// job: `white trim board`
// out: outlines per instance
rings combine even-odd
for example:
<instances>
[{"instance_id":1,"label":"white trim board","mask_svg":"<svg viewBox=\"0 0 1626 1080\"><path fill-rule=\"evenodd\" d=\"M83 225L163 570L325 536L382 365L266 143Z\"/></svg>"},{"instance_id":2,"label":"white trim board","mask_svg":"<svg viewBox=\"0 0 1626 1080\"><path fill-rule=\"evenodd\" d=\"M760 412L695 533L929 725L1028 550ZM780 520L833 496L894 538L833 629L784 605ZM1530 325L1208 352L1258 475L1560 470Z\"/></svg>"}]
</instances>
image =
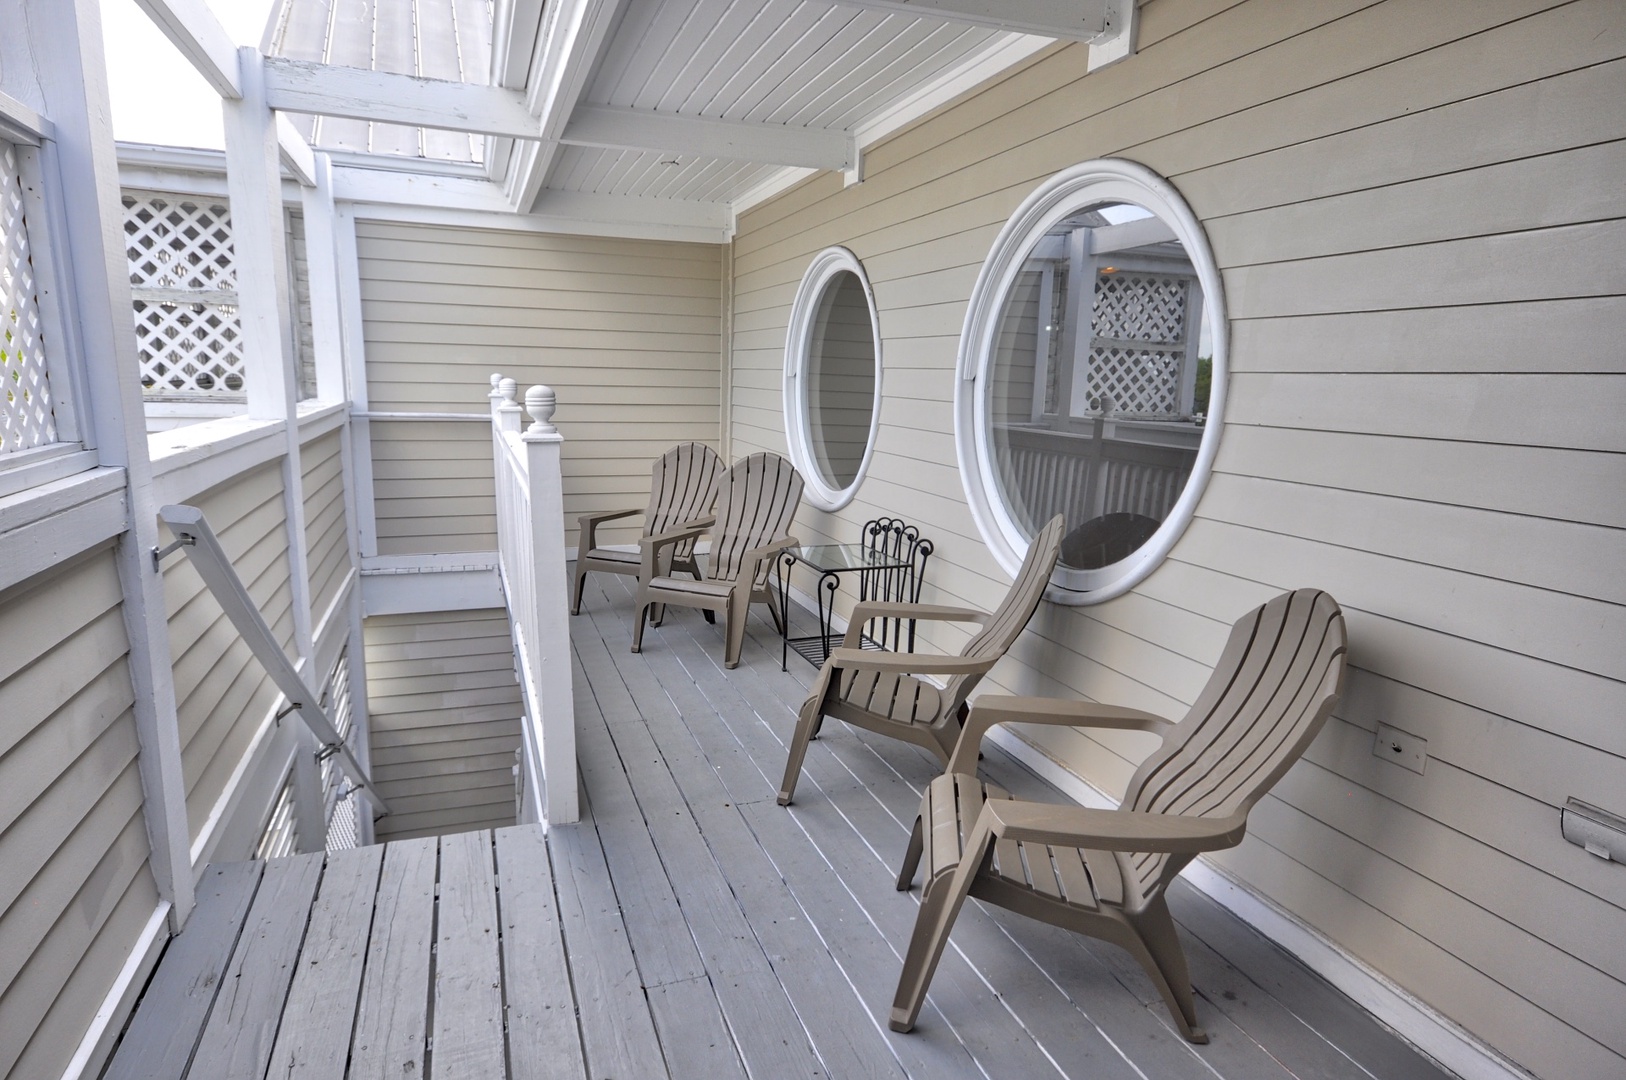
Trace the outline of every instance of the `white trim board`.
<instances>
[{"instance_id":1,"label":"white trim board","mask_svg":"<svg viewBox=\"0 0 1626 1080\"><path fill-rule=\"evenodd\" d=\"M146 925L138 936L124 965L93 1017L90 1025L62 1075L62 1080L74 1080L99 1074L159 959L169 938L167 926L171 905L168 900L160 900Z\"/></svg>"},{"instance_id":2,"label":"white trim board","mask_svg":"<svg viewBox=\"0 0 1626 1080\"><path fill-rule=\"evenodd\" d=\"M354 200L347 204L355 220L429 225L455 228L563 235L575 235L717 244L727 243L729 233L726 224L697 224L596 220L558 214L523 214L502 210L489 210L427 205L409 205L379 201ZM726 207L717 203L719 223L726 215Z\"/></svg>"},{"instance_id":3,"label":"white trim board","mask_svg":"<svg viewBox=\"0 0 1626 1080\"><path fill-rule=\"evenodd\" d=\"M1313 926L1200 856L1181 873L1186 882L1281 948L1347 996L1409 1044L1463 1080L1532 1080L1531 1074L1343 948ZM988 739L1078 804L1095 809L1117 809L1120 803L1005 726L990 730ZM816 612L812 596L792 586L789 594L805 611ZM847 619L832 613L832 631L845 632Z\"/></svg>"},{"instance_id":4,"label":"white trim board","mask_svg":"<svg viewBox=\"0 0 1626 1080\"><path fill-rule=\"evenodd\" d=\"M495 565L478 565L478 553L470 553L462 565L385 568L376 566L378 559L364 559L361 580L363 617L469 610L501 609L506 607L499 571Z\"/></svg>"}]
</instances>

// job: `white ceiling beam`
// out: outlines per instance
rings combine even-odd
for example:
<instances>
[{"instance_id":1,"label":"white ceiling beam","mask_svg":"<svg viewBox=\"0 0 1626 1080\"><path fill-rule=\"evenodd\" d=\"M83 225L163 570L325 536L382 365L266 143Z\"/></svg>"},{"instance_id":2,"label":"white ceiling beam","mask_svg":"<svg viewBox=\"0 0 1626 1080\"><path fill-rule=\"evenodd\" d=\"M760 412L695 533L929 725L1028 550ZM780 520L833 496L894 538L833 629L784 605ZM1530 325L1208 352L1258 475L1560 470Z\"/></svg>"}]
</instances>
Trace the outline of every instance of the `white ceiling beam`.
<instances>
[{"instance_id":1,"label":"white ceiling beam","mask_svg":"<svg viewBox=\"0 0 1626 1080\"><path fill-rule=\"evenodd\" d=\"M527 102L531 112L539 118L542 141L519 149L511 162L507 186L511 207L521 212L530 211L546 182L558 153L560 139L586 89L588 80L625 0L561 0L544 6L536 53L532 63Z\"/></svg>"},{"instance_id":2,"label":"white ceiling beam","mask_svg":"<svg viewBox=\"0 0 1626 1080\"><path fill-rule=\"evenodd\" d=\"M561 143L621 150L670 152L689 157L719 158L775 165L841 170L853 165L852 137L841 131L806 129L780 125L683 116L640 110L579 104L560 138Z\"/></svg>"},{"instance_id":3,"label":"white ceiling beam","mask_svg":"<svg viewBox=\"0 0 1626 1080\"><path fill-rule=\"evenodd\" d=\"M237 47L204 0L135 0L159 29L223 98L235 100L242 98Z\"/></svg>"},{"instance_id":4,"label":"white ceiling beam","mask_svg":"<svg viewBox=\"0 0 1626 1080\"><path fill-rule=\"evenodd\" d=\"M267 99L272 108L285 111L529 139L538 139L539 127L520 92L497 87L424 78L280 58L265 59Z\"/></svg>"},{"instance_id":5,"label":"white ceiling beam","mask_svg":"<svg viewBox=\"0 0 1626 1080\"><path fill-rule=\"evenodd\" d=\"M1109 31L1108 9L1112 0L832 0L841 5L980 26L988 28L1086 42L1094 41Z\"/></svg>"}]
</instances>

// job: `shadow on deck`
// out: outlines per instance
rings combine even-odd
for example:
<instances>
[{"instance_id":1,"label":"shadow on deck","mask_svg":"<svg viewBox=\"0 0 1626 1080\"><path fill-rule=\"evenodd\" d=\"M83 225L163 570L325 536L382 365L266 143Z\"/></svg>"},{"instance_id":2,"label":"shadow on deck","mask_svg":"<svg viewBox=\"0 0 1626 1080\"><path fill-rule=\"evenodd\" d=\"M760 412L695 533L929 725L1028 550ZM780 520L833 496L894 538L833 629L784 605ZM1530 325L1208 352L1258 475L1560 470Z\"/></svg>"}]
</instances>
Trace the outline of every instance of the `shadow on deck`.
<instances>
[{"instance_id":1,"label":"shadow on deck","mask_svg":"<svg viewBox=\"0 0 1626 1080\"><path fill-rule=\"evenodd\" d=\"M598 1080L830 1077L1003 1078L1439 1078L1445 1076L1342 995L1207 899L1183 886L1171 893L1211 1044L1193 1048L1174 1032L1157 992L1122 952L972 901L960 917L915 1034L892 1034L885 1023L919 895L892 887L921 789L937 768L922 752L830 722L810 750L795 807L774 804L790 728L814 671L798 659L781 674L778 637L757 622L737 671L721 669L721 630L674 608L637 657L628 653L632 599L620 580L595 575L583 614L572 621L584 821L548 831L525 827L392 843L381 848L209 868L188 930L172 942L106 1075L118 1077L588 1077ZM1013 793L1044 796L1047 786L998 750L990 750L983 771Z\"/></svg>"}]
</instances>

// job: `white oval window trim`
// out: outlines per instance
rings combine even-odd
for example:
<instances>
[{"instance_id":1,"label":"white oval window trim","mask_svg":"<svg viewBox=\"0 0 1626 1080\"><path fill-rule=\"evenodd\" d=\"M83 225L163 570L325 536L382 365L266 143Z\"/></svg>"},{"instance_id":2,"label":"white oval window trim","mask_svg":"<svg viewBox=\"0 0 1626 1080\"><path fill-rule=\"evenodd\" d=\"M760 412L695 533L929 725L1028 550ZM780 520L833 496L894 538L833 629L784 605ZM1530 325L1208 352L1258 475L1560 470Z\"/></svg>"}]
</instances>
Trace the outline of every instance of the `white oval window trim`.
<instances>
[{"instance_id":1,"label":"white oval window trim","mask_svg":"<svg viewBox=\"0 0 1626 1080\"><path fill-rule=\"evenodd\" d=\"M816 255L804 275L793 302L786 342L783 384L783 403L790 459L804 479L804 500L818 508L832 512L849 505L864 480L874 451L882 397L882 344L875 298L865 270L855 254L843 246L832 246ZM811 442L804 376L813 326L823 292L832 279L844 270L855 275L862 287L868 307L874 342L875 374L870 426L865 450L852 482L844 488L834 488L825 481Z\"/></svg>"},{"instance_id":2,"label":"white oval window trim","mask_svg":"<svg viewBox=\"0 0 1626 1080\"><path fill-rule=\"evenodd\" d=\"M1092 205L1121 201L1140 205L1168 223L1190 256L1203 292L1212 345L1211 390L1204 431L1190 478L1162 525L1138 550L1116 563L1091 571L1058 566L1045 598L1064 605L1090 605L1118 597L1146 578L1170 551L1190 521L1209 477L1222 429L1228 367L1228 325L1221 278L1200 223L1174 187L1147 167L1125 159L1096 159L1069 168L1048 179L1021 204L998 235L973 289L960 343L955 392L955 436L962 481L974 521L997 561L1014 578L1030 543L1008 511L999 490L983 394L993 356L992 339L1007 294L1034 244L1061 220Z\"/></svg>"}]
</instances>

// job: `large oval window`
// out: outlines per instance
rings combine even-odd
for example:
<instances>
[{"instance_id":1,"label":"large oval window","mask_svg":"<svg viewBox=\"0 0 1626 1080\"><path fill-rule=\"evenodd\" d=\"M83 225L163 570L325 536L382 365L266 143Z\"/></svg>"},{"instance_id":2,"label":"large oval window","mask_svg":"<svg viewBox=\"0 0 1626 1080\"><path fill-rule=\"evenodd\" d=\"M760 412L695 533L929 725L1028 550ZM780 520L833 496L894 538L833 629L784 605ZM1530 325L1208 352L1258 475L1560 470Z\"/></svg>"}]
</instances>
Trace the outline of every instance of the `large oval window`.
<instances>
[{"instance_id":1,"label":"large oval window","mask_svg":"<svg viewBox=\"0 0 1626 1080\"><path fill-rule=\"evenodd\" d=\"M784 396L788 444L794 464L804 476L806 500L825 510L839 509L851 501L865 473L872 450L880 403L881 375L880 338L872 291L859 261L849 250L836 246L818 254L804 276L793 305L786 350Z\"/></svg>"},{"instance_id":2,"label":"large oval window","mask_svg":"<svg viewBox=\"0 0 1626 1080\"><path fill-rule=\"evenodd\" d=\"M1190 520L1217 448L1226 372L1226 326L1220 279L1200 226L1173 186L1140 165L1099 159L1054 176L1025 201L1000 234L975 286L962 338L956 402L957 447L972 513L997 559L1014 574L1033 535L1056 513L1065 518L1061 557L1048 596L1058 602L1086 605L1120 595L1150 573Z\"/></svg>"}]
</instances>

